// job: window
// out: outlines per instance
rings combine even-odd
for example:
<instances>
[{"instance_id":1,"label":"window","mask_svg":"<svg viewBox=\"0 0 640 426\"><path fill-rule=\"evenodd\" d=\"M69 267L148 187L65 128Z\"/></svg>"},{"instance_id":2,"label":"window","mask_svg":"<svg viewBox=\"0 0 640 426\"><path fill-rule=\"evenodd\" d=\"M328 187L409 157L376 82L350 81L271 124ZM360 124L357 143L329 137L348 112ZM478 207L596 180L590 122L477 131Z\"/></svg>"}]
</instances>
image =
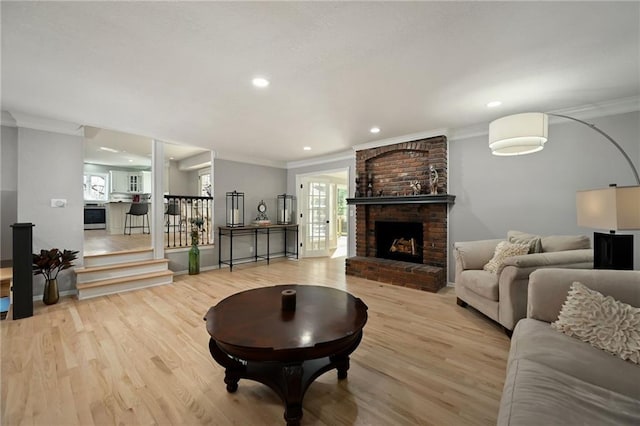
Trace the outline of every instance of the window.
<instances>
[{"instance_id":1,"label":"window","mask_svg":"<svg viewBox=\"0 0 640 426\"><path fill-rule=\"evenodd\" d=\"M200 193L201 196L210 197L212 197L212 191L211 174L209 173L204 173L199 175L199 179Z\"/></svg>"},{"instance_id":2,"label":"window","mask_svg":"<svg viewBox=\"0 0 640 426\"><path fill-rule=\"evenodd\" d=\"M92 174L84 174L84 180L83 184L84 198L85 200L108 201L108 193L107 182L108 184L107 174L94 173Z\"/></svg>"}]
</instances>

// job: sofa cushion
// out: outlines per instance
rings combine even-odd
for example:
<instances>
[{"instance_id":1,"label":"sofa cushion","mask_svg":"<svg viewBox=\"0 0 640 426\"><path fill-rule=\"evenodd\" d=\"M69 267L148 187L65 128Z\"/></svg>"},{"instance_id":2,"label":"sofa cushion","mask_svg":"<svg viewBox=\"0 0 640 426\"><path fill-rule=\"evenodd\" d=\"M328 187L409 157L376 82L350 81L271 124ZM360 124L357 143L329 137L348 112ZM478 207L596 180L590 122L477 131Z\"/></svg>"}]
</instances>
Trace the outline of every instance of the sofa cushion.
<instances>
[{"instance_id":1,"label":"sofa cushion","mask_svg":"<svg viewBox=\"0 0 640 426\"><path fill-rule=\"evenodd\" d=\"M499 411L497 425L502 426L579 425L640 425L640 405L638 400L586 382L578 376L573 376L528 359L517 359L509 366Z\"/></svg>"},{"instance_id":2,"label":"sofa cushion","mask_svg":"<svg viewBox=\"0 0 640 426\"><path fill-rule=\"evenodd\" d=\"M464 286L469 290L487 299L494 301L498 301L499 294L498 281L499 276L490 272L482 270L466 270L461 273L461 278Z\"/></svg>"},{"instance_id":3,"label":"sofa cushion","mask_svg":"<svg viewBox=\"0 0 640 426\"><path fill-rule=\"evenodd\" d=\"M504 260L510 257L527 254L529 250L529 244L515 244L504 241L497 244L492 258L488 263L484 265L483 270L497 274L501 272L504 266Z\"/></svg>"},{"instance_id":4,"label":"sofa cushion","mask_svg":"<svg viewBox=\"0 0 640 426\"><path fill-rule=\"evenodd\" d=\"M551 323L552 328L569 336L577 338L607 352L640 365L640 308L635 308L589 288L579 282L574 282L562 307L557 321Z\"/></svg>"},{"instance_id":5,"label":"sofa cushion","mask_svg":"<svg viewBox=\"0 0 640 426\"><path fill-rule=\"evenodd\" d=\"M526 233L518 231L510 230L507 234L507 241L517 244L529 244L529 253L538 253L542 252L541 236Z\"/></svg>"},{"instance_id":6,"label":"sofa cushion","mask_svg":"<svg viewBox=\"0 0 640 426\"><path fill-rule=\"evenodd\" d=\"M545 252L553 252L570 250L587 249L591 248L590 240L589 237L582 235L571 236L559 235L549 236L542 237L541 241L542 251Z\"/></svg>"},{"instance_id":7,"label":"sofa cushion","mask_svg":"<svg viewBox=\"0 0 640 426\"><path fill-rule=\"evenodd\" d=\"M526 359L535 362L571 376L577 377L585 382L640 401L640 367L635 364L622 360L577 339L567 336L552 329L549 323L528 318L519 321L515 328L512 338L508 364L515 360ZM637 409L640 416L640 404Z\"/></svg>"}]
</instances>

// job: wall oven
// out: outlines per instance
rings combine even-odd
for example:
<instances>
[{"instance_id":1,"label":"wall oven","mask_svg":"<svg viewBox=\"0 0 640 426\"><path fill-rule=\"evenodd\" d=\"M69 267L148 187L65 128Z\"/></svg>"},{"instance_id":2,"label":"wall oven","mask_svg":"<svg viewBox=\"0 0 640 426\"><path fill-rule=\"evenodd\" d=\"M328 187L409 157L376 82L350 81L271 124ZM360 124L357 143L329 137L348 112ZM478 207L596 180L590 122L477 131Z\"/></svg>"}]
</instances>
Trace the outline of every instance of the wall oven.
<instances>
[{"instance_id":1,"label":"wall oven","mask_svg":"<svg viewBox=\"0 0 640 426\"><path fill-rule=\"evenodd\" d=\"M96 204L85 204L84 211L84 230L97 229L106 229L106 210L105 206Z\"/></svg>"}]
</instances>

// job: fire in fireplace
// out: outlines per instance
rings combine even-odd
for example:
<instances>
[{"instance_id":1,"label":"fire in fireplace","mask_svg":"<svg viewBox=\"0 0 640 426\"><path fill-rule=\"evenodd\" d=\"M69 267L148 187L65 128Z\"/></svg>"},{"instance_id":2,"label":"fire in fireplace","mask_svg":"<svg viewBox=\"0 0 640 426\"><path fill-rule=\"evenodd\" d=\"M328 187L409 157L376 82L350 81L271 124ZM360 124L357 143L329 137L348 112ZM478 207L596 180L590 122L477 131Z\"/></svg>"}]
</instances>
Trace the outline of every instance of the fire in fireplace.
<instances>
[{"instance_id":1,"label":"fire in fireplace","mask_svg":"<svg viewBox=\"0 0 640 426\"><path fill-rule=\"evenodd\" d=\"M375 228L376 250L376 257L381 258L411 262L416 263L423 263L423 224L419 222L401 222L375 221Z\"/></svg>"}]
</instances>

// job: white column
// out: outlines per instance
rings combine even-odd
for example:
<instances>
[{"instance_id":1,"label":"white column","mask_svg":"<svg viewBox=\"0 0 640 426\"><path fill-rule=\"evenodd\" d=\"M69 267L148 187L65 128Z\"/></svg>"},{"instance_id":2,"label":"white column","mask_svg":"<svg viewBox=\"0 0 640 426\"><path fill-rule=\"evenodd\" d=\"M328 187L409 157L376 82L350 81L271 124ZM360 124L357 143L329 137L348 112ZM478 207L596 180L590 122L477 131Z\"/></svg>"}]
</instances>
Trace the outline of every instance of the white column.
<instances>
[{"instance_id":1,"label":"white column","mask_svg":"<svg viewBox=\"0 0 640 426\"><path fill-rule=\"evenodd\" d=\"M164 189L163 184L165 170L164 167L164 142L154 139L152 143L152 168L151 211L152 246L154 250L154 259L160 259L164 258L164 201L163 193Z\"/></svg>"}]
</instances>

